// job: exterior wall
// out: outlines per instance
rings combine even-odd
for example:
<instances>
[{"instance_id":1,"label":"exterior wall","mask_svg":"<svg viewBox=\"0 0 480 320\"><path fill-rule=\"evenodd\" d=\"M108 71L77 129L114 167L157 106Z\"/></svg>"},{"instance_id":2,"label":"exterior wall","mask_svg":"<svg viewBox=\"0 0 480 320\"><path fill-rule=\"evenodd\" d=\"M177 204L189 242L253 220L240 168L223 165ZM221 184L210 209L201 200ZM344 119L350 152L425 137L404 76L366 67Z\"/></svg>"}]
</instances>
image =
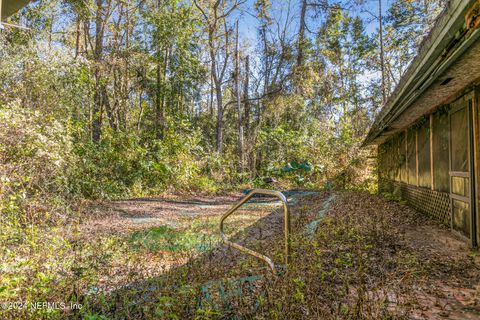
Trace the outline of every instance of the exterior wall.
<instances>
[{"instance_id":1,"label":"exterior wall","mask_svg":"<svg viewBox=\"0 0 480 320\"><path fill-rule=\"evenodd\" d=\"M448 138L449 134L448 113L448 105L437 109L433 114L423 118L406 130L398 134L379 146L378 153L379 193L388 192L406 201L410 205L421 212L431 216L446 225L450 226L451 216L448 178Z\"/></svg>"},{"instance_id":2,"label":"exterior wall","mask_svg":"<svg viewBox=\"0 0 480 320\"><path fill-rule=\"evenodd\" d=\"M421 212L434 218L445 225L450 227L451 213L449 193L441 192L421 187L414 186L403 182L399 182L388 180L379 181L379 192L387 192L395 194L399 196L411 206Z\"/></svg>"},{"instance_id":3,"label":"exterior wall","mask_svg":"<svg viewBox=\"0 0 480 320\"><path fill-rule=\"evenodd\" d=\"M402 132L396 134L378 147L378 159L379 193L387 192L399 197L418 210L434 218L448 226L460 236L469 241L473 247L480 245L480 114L479 99L480 95L478 83L468 87L457 95L455 100L448 105L439 107L431 114L423 117L414 124Z\"/></svg>"}]
</instances>

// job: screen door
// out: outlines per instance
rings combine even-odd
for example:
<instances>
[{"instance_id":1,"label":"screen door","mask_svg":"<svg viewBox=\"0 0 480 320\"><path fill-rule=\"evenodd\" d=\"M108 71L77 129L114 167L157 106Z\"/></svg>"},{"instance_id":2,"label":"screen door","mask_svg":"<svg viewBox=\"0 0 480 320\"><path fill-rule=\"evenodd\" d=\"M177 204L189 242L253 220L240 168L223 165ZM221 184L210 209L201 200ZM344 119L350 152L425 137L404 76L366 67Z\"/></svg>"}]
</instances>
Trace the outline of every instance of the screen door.
<instances>
[{"instance_id":1,"label":"screen door","mask_svg":"<svg viewBox=\"0 0 480 320\"><path fill-rule=\"evenodd\" d=\"M450 179L451 219L451 228L468 239L472 240L473 230L473 214L472 189L473 185L472 180L472 144L471 121L471 99L462 98L453 103L450 113L450 169L449 173Z\"/></svg>"}]
</instances>

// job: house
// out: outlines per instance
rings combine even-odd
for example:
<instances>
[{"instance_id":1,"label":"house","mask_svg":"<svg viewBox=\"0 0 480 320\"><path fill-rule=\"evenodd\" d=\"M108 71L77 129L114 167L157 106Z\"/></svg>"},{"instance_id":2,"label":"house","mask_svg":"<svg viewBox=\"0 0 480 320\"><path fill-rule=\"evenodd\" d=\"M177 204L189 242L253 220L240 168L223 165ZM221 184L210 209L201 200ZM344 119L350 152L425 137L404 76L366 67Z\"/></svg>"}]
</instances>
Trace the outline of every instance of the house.
<instances>
[{"instance_id":1,"label":"house","mask_svg":"<svg viewBox=\"0 0 480 320\"><path fill-rule=\"evenodd\" d=\"M474 246L480 243L480 105L480 0L451 0L422 44L417 55L412 62L396 88L383 107L372 126L364 144L377 146L379 191L396 194L420 211L433 216L443 223L451 227L454 232Z\"/></svg>"}]
</instances>

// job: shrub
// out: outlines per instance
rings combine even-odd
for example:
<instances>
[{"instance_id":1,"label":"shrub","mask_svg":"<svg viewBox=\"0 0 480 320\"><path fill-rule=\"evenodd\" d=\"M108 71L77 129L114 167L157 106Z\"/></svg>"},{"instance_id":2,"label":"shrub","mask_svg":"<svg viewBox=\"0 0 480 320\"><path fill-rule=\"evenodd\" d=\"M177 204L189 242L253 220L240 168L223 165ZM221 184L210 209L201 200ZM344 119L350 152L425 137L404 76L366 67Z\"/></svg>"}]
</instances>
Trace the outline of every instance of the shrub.
<instances>
[{"instance_id":1,"label":"shrub","mask_svg":"<svg viewBox=\"0 0 480 320\"><path fill-rule=\"evenodd\" d=\"M72 153L72 142L68 133L67 126L52 117L43 115L39 112L22 107L17 101L0 108L0 182L0 206L1 218L5 223L16 224L38 223L53 211L63 211L66 207L64 199L69 198L68 181L68 176L77 161Z\"/></svg>"}]
</instances>

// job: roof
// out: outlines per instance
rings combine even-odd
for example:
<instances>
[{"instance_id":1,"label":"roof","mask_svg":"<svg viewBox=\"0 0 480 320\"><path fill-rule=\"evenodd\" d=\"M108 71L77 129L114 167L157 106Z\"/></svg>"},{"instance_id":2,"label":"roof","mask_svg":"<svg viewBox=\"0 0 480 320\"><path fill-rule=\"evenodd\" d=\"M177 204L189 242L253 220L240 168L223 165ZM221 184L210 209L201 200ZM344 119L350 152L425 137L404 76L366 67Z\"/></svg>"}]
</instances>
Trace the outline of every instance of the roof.
<instances>
[{"instance_id":1,"label":"roof","mask_svg":"<svg viewBox=\"0 0 480 320\"><path fill-rule=\"evenodd\" d=\"M478 39L480 35L479 23L480 17L480 0L451 0L436 22L428 36L423 40L418 53L414 59L376 118L365 140L363 145L381 144L392 135L407 128L419 118L432 112L437 106L448 103L456 95L472 82L480 80L480 43ZM469 22L468 27L465 20Z\"/></svg>"},{"instance_id":2,"label":"roof","mask_svg":"<svg viewBox=\"0 0 480 320\"><path fill-rule=\"evenodd\" d=\"M1 12L1 20L3 20L7 18L15 13L28 4L32 0L1 0L2 5Z\"/></svg>"}]
</instances>

